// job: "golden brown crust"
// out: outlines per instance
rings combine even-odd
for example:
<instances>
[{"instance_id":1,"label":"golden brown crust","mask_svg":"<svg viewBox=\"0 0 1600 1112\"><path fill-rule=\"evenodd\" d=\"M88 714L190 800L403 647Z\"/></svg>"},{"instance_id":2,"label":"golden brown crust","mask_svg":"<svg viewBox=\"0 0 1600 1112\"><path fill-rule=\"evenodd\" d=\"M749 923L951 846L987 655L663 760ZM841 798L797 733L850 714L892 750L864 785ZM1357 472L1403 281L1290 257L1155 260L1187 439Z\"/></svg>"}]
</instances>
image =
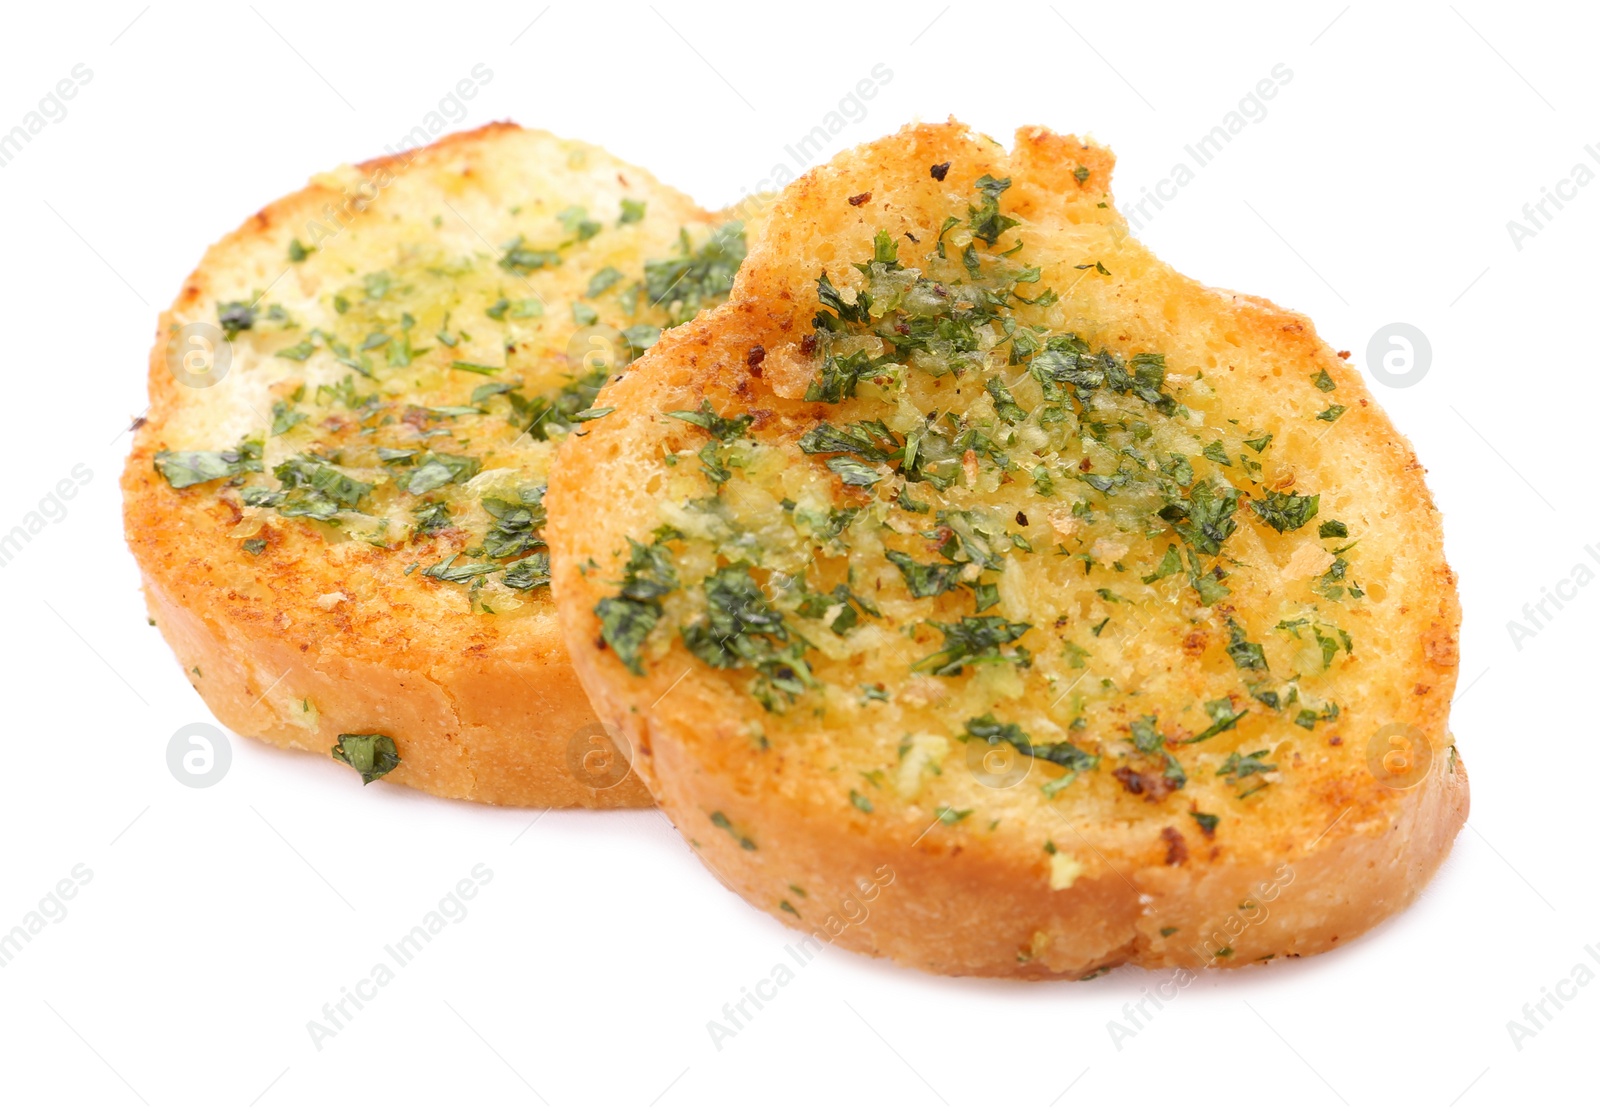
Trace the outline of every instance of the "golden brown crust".
<instances>
[{"instance_id":1,"label":"golden brown crust","mask_svg":"<svg viewBox=\"0 0 1600 1112\"><path fill-rule=\"evenodd\" d=\"M126 535L142 572L150 611L199 693L228 728L278 745L328 754L340 733L385 733L397 739L402 760L388 780L453 798L517 806L644 807L651 801L639 779L596 759L595 718L573 674L547 593L525 597L516 611L490 614L468 604L462 586L426 579L414 570L446 557L460 541L447 535L397 550L330 539L311 521L241 515L237 496L216 482L176 491L151 466L162 449L230 448L245 428L260 428L270 383L310 365L271 360L272 342L242 332L228 377L206 390L182 385L167 366L167 339L188 322L216 320L214 304L265 290L263 305L280 297L309 315L340 282L394 264L408 234L461 255L487 255L489 270L520 204L556 211L564 204L610 193L647 200L646 220L594 237L592 245L633 236L615 251L630 261L672 253L680 225L700 231L714 219L682 195L594 147L502 123L447 137L428 147L321 175L302 191L271 203L212 247L160 321L149 363L150 413L136 435L123 477ZM568 373L564 323L529 378L535 392ZM577 290L607 257L574 247ZM298 266L286 261L291 238L323 247ZM539 293L565 321L564 288L539 285ZM240 551L246 535L270 542L259 556Z\"/></svg>"},{"instance_id":2,"label":"golden brown crust","mask_svg":"<svg viewBox=\"0 0 1600 1112\"><path fill-rule=\"evenodd\" d=\"M1447 853L1468 811L1467 777L1446 730L1456 677L1459 606L1421 466L1352 370L1300 316L1261 300L1206 288L1169 270L1132 239L1110 200L1111 153L1071 137L1025 128L1011 153L954 123L916 126L843 155L787 188L751 251L728 303L676 332L599 398L616 412L563 446L549 497L555 594L576 669L604 722L627 735L657 802L727 886L784 922L860 951L940 973L1027 978L1078 977L1125 961L1147 966L1233 965L1320 952L1358 935L1411 902ZM802 721L761 716L737 672L708 668L670 637L647 648L645 675L633 675L603 643L595 604L614 593L628 538L648 537L671 476L662 453L681 450L682 428L659 414L709 401L718 412L754 412L756 436L790 441L830 409L801 399L814 371L801 346L817 304L813 281L821 268L843 289L851 261L872 257L873 230L916 231L948 202L927 167L948 161L967 183L984 173L1012 178L1007 208L1026 221L1023 238L1059 249L1057 281L1079 261L1103 260L1115 277L1079 288L1070 311L1135 351L1168 351L1170 365L1199 366L1222 397L1240 399L1262 426L1279 428L1280 462L1360 539L1367 597L1343 612L1358 646L1337 678L1344 716L1314 734L1251 720L1228 739L1269 733L1286 781L1240 802L1215 771L1221 756L1197 758L1218 778L1190 782L1225 823L1214 840L1197 830L1180 795L1133 797L1104 775L1040 805L1038 768L1013 792L976 791L945 773L941 787L954 807L979 807L984 824L940 822L933 794L863 810L845 789L865 786L846 760L900 739L869 737L853 711ZM1198 708L1206 677L1233 673L1216 631L1233 604L1241 618L1265 614L1302 541L1251 527L1240 532L1254 565L1233 570L1235 598L1208 619L1185 624L1161 614L1129 656L1149 683ZM1407 789L1380 785L1383 744L1397 721L1423 743ZM1326 429L1308 418L1305 382L1323 368L1347 411ZM1075 857L1081 874L1054 886L1043 841ZM874 674L873 653L849 655L841 680ZM865 917L854 915L869 888L875 896Z\"/></svg>"}]
</instances>

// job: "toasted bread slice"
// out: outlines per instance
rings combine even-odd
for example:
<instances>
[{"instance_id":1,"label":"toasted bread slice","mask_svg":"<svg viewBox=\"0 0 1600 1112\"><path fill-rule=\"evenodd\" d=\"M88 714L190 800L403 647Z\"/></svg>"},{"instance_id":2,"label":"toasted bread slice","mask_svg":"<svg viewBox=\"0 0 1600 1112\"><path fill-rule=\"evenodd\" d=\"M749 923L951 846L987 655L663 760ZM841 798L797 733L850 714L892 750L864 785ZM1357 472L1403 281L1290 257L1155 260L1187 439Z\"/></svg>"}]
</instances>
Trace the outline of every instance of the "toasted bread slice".
<instances>
[{"instance_id":1,"label":"toasted bread slice","mask_svg":"<svg viewBox=\"0 0 1600 1112\"><path fill-rule=\"evenodd\" d=\"M1458 600L1420 464L1349 367L1299 315L1180 276L1135 241L1110 201L1111 152L1040 128L1019 131L1013 152L954 123L918 126L844 154L789 186L769 215L726 304L670 335L597 402L611 413L562 445L548 498L555 596L576 667L605 722L626 731L657 802L727 885L780 920L824 940L941 974L1079 978L1116 964L1227 966L1314 953L1354 937L1410 902L1447 852L1468 811L1467 777L1446 732L1457 667Z\"/></svg>"},{"instance_id":2,"label":"toasted bread slice","mask_svg":"<svg viewBox=\"0 0 1600 1112\"><path fill-rule=\"evenodd\" d=\"M124 478L126 536L141 568L150 612L208 705L231 729L283 746L334 754L364 773L450 797L524 806L648 806L649 796L599 728L571 669L550 603L541 496L556 442L583 424L599 385L667 328L724 297L743 251L743 234L646 173L589 145L499 123L398 156L340 169L266 208L210 249L160 324L149 367L150 411L136 437Z\"/></svg>"}]
</instances>

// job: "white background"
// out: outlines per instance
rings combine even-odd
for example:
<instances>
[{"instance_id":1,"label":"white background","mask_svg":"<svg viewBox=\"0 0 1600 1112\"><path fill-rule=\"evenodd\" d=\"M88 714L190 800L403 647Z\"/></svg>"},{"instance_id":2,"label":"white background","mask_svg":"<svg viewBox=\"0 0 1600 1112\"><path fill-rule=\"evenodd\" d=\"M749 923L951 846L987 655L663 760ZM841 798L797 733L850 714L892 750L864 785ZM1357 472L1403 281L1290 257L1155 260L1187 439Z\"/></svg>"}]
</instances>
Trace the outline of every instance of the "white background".
<instances>
[{"instance_id":1,"label":"white background","mask_svg":"<svg viewBox=\"0 0 1600 1112\"><path fill-rule=\"evenodd\" d=\"M7 629L0 818L0 933L16 925L80 862L94 877L0 974L0 1105L10 1108L639 1107L1492 1108L1592 1102L1600 985L1588 985L1518 1050L1506 1025L1581 962L1600 975L1600 902L1595 883L1597 585L1586 586L1536 636L1514 643L1506 625L1581 562L1597 571L1595 273L1600 182L1585 187L1518 249L1506 225L1583 163L1600 172L1593 12L1528 4L1129 5L773 6L464 5L172 4L94 6L10 4L0 22L0 131L8 130L80 62L93 78L0 174L0 302L4 315L7 408L0 532L11 530L78 463L93 479L0 575ZM494 74L457 126L506 118L601 144L716 207L766 178L877 62L893 77L835 137L829 152L951 112L1001 138L1029 122L1090 135L1115 147L1119 201L1152 187L1279 62L1293 79L1141 232L1158 253L1191 275L1305 311L1366 372L1368 340L1391 322L1415 324L1432 340L1432 367L1414 388L1373 390L1428 466L1467 614L1454 729L1474 783L1471 823L1418 905L1364 939L1305 962L1203 977L1117 1048L1106 1025L1164 975L1125 969L1089 983L1006 984L936 979L835 950L810 963L737 1037L715 1048L706 1024L771 970L797 936L722 889L656 813L543 814L448 803L383 784L362 790L347 768L235 738L227 777L203 791L176 782L164 753L176 729L211 719L145 615L121 532L117 484L130 416L141 411L154 321L208 243L316 171L383 152L480 61ZM306 1027L479 862L494 873L467 911L320 1050Z\"/></svg>"}]
</instances>

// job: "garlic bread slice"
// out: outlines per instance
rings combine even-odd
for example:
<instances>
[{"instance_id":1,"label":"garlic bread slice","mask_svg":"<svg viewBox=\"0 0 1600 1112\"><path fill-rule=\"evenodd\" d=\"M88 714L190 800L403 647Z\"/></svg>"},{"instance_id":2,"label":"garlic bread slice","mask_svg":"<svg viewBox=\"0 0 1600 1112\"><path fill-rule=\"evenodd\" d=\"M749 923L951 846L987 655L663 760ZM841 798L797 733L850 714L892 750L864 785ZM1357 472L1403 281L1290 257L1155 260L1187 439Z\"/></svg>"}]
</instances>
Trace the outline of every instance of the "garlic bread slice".
<instances>
[{"instance_id":1,"label":"garlic bread slice","mask_svg":"<svg viewBox=\"0 0 1600 1112\"><path fill-rule=\"evenodd\" d=\"M556 444L596 415L595 391L668 328L723 298L744 251L743 230L597 147L498 123L400 155L334 171L267 207L210 249L160 324L148 371L151 407L136 436L124 477L126 536L142 571L150 613L211 710L236 732L341 758L362 773L457 798L526 806L648 806L649 796L599 728L570 667L550 599L543 494Z\"/></svg>"},{"instance_id":2,"label":"garlic bread slice","mask_svg":"<svg viewBox=\"0 0 1600 1112\"><path fill-rule=\"evenodd\" d=\"M628 734L656 801L726 884L783 922L849 948L943 974L1080 978L1112 965L1223 966L1316 953L1356 936L1412 901L1447 852L1468 811L1467 779L1446 727L1457 670L1458 599L1420 464L1351 369L1297 314L1178 275L1134 239L1112 203L1110 151L1038 128L1020 130L1012 150L955 123L917 126L843 154L787 187L768 216L726 304L669 335L596 401L608 414L562 444L548 497L555 595L576 668L604 721Z\"/></svg>"}]
</instances>

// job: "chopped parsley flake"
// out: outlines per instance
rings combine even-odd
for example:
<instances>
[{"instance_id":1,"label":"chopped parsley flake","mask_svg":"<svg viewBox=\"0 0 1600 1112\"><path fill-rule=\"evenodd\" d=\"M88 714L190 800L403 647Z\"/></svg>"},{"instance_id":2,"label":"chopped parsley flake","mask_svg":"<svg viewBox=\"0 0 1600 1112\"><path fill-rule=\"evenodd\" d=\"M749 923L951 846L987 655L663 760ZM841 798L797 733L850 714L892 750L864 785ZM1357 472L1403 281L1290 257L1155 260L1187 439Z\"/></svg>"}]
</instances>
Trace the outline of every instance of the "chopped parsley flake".
<instances>
[{"instance_id":1,"label":"chopped parsley flake","mask_svg":"<svg viewBox=\"0 0 1600 1112\"><path fill-rule=\"evenodd\" d=\"M263 447L259 441L245 439L236 448L217 451L160 451L152 458L155 469L176 490L221 478L232 478L248 473L262 471L261 455Z\"/></svg>"},{"instance_id":2,"label":"chopped parsley flake","mask_svg":"<svg viewBox=\"0 0 1600 1112\"><path fill-rule=\"evenodd\" d=\"M392 772L401 763L394 738L380 734L339 734L335 745L332 750L332 756L355 769L361 775L363 785L368 785Z\"/></svg>"},{"instance_id":3,"label":"chopped parsley flake","mask_svg":"<svg viewBox=\"0 0 1600 1112\"><path fill-rule=\"evenodd\" d=\"M1261 644L1248 641L1242 628L1230 617L1228 621L1229 639L1226 651L1238 669L1242 671L1267 671L1267 664Z\"/></svg>"},{"instance_id":4,"label":"chopped parsley flake","mask_svg":"<svg viewBox=\"0 0 1600 1112\"><path fill-rule=\"evenodd\" d=\"M914 667L937 676L955 676L961 674L965 666L987 663L1009 663L1026 668L1031 662L1031 654L1024 646L1004 647L1016 641L1032 627L1027 623L1007 621L1000 616L964 617L954 623L928 622L943 634L944 642L940 649L917 662Z\"/></svg>"},{"instance_id":5,"label":"chopped parsley flake","mask_svg":"<svg viewBox=\"0 0 1600 1112\"><path fill-rule=\"evenodd\" d=\"M959 586L965 565L956 563L944 564L920 564L907 554L894 551L886 551L885 556L900 572L913 598L922 598L936 596Z\"/></svg>"},{"instance_id":6,"label":"chopped parsley flake","mask_svg":"<svg viewBox=\"0 0 1600 1112\"><path fill-rule=\"evenodd\" d=\"M426 494L448 484L464 482L477 474L481 467L481 461L472 457L442 453L426 452L418 459L416 468L406 476L402 489L413 495Z\"/></svg>"},{"instance_id":7,"label":"chopped parsley flake","mask_svg":"<svg viewBox=\"0 0 1600 1112\"><path fill-rule=\"evenodd\" d=\"M1205 709L1212 722L1210 726L1187 740L1186 744L1193 744L1206 740L1233 728L1248 713L1248 709L1234 710L1231 699L1223 698L1206 702Z\"/></svg>"},{"instance_id":8,"label":"chopped parsley flake","mask_svg":"<svg viewBox=\"0 0 1600 1112\"><path fill-rule=\"evenodd\" d=\"M585 291L585 296L591 299L595 298L606 292L624 277L623 272L612 266L606 266L592 277Z\"/></svg>"},{"instance_id":9,"label":"chopped parsley flake","mask_svg":"<svg viewBox=\"0 0 1600 1112\"><path fill-rule=\"evenodd\" d=\"M628 668L636 675L645 674L639 655L645 640L661 617L662 609L659 599L677 588L678 580L670 549L660 542L645 546L629 538L631 554L625 568L619 596L602 600L595 609L602 622L602 637Z\"/></svg>"},{"instance_id":10,"label":"chopped parsley flake","mask_svg":"<svg viewBox=\"0 0 1600 1112\"><path fill-rule=\"evenodd\" d=\"M218 302L217 309L219 323L224 332L225 339L231 343L240 332L252 329L257 318L257 311L252 303L240 301Z\"/></svg>"},{"instance_id":11,"label":"chopped parsley flake","mask_svg":"<svg viewBox=\"0 0 1600 1112\"><path fill-rule=\"evenodd\" d=\"M1176 546L1169 544L1163 557L1154 572L1141 578L1143 583L1150 584L1172 575L1180 573L1184 568Z\"/></svg>"},{"instance_id":12,"label":"chopped parsley flake","mask_svg":"<svg viewBox=\"0 0 1600 1112\"><path fill-rule=\"evenodd\" d=\"M1003 742L1010 744L1021 754L1059 765L1073 773L1091 770L1099 764L1099 757L1088 753L1067 741L1041 744L1032 743L1028 734L1015 723L1002 723L990 714L968 720L965 724L966 733L969 738L984 741L991 745Z\"/></svg>"},{"instance_id":13,"label":"chopped parsley flake","mask_svg":"<svg viewBox=\"0 0 1600 1112\"><path fill-rule=\"evenodd\" d=\"M1280 533L1294 531L1304 526L1317 515L1320 496L1315 494L1309 495L1299 495L1293 492L1267 491L1262 496L1252 498L1249 504L1263 522Z\"/></svg>"},{"instance_id":14,"label":"chopped parsley flake","mask_svg":"<svg viewBox=\"0 0 1600 1112\"><path fill-rule=\"evenodd\" d=\"M664 310L671 325L683 323L693 318L700 310L717 302L731 290L733 279L745 255L746 244L742 222L732 221L716 229L698 249L692 248L687 231L680 231L679 254L667 259L646 262L644 269L644 288L649 304Z\"/></svg>"},{"instance_id":15,"label":"chopped parsley flake","mask_svg":"<svg viewBox=\"0 0 1600 1112\"><path fill-rule=\"evenodd\" d=\"M560 265L561 261L558 252L547 250L537 250L527 247L523 236L519 235L504 245L504 253L499 262L500 267L512 272L526 275L536 270Z\"/></svg>"},{"instance_id":16,"label":"chopped parsley flake","mask_svg":"<svg viewBox=\"0 0 1600 1112\"><path fill-rule=\"evenodd\" d=\"M1269 750L1262 749L1246 755L1242 755L1236 751L1230 754L1217 771L1217 775L1225 777L1227 783L1232 784L1251 776L1276 770L1277 766L1259 759L1268 755Z\"/></svg>"},{"instance_id":17,"label":"chopped parsley flake","mask_svg":"<svg viewBox=\"0 0 1600 1112\"><path fill-rule=\"evenodd\" d=\"M305 362L315 352L316 346L311 340L305 339L294 345L279 350L275 353L277 357L299 362Z\"/></svg>"}]
</instances>

